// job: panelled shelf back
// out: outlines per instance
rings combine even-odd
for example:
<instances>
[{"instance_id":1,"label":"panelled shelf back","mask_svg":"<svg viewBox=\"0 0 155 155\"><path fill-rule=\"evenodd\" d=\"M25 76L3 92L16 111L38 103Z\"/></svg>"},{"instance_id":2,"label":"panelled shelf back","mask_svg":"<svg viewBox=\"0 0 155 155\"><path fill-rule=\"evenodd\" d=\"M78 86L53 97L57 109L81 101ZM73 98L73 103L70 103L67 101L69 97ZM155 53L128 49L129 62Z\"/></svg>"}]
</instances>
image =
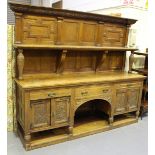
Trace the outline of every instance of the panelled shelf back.
<instances>
[{"instance_id":1,"label":"panelled shelf back","mask_svg":"<svg viewBox=\"0 0 155 155\"><path fill-rule=\"evenodd\" d=\"M111 129L133 123L138 121L139 110L141 102L141 98L144 76L132 73L131 68L133 61L133 53L136 49L127 47L129 28L137 20L89 13L83 12L42 7L15 3L9 2L10 9L15 12L15 42L14 47L17 53L17 74L15 79L16 83L17 101L16 105L17 113L17 126L19 135L26 150L29 150L77 138ZM126 51L131 51L129 70L128 73L124 71L126 56Z\"/></svg>"}]
</instances>

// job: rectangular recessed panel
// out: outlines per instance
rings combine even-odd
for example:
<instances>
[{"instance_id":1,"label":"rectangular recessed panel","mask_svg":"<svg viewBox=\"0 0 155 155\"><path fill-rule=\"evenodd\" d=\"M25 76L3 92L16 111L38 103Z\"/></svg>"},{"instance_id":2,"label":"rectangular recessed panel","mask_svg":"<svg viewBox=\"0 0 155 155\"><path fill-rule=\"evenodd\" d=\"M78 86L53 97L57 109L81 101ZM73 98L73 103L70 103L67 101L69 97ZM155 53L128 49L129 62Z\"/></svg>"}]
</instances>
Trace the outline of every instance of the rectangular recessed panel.
<instances>
[{"instance_id":1,"label":"rectangular recessed panel","mask_svg":"<svg viewBox=\"0 0 155 155\"><path fill-rule=\"evenodd\" d=\"M35 16L30 16L28 15L23 18L25 18L23 22L23 43L28 44L54 44L56 38L57 30L57 20L54 18L47 17Z\"/></svg>"},{"instance_id":2,"label":"rectangular recessed panel","mask_svg":"<svg viewBox=\"0 0 155 155\"><path fill-rule=\"evenodd\" d=\"M117 25L111 24L104 24L103 28L102 37L102 42L104 46L124 46L125 44L125 40L126 34L125 27L121 27Z\"/></svg>"},{"instance_id":3,"label":"rectangular recessed panel","mask_svg":"<svg viewBox=\"0 0 155 155\"><path fill-rule=\"evenodd\" d=\"M49 33L48 35L49 31L48 26L39 26L33 25L29 28L31 28L30 31L30 36L34 37L33 36L47 37L48 37Z\"/></svg>"},{"instance_id":4,"label":"rectangular recessed panel","mask_svg":"<svg viewBox=\"0 0 155 155\"><path fill-rule=\"evenodd\" d=\"M82 39L82 41L88 43L88 45L91 44L89 45L93 44L94 45L95 44L97 29L97 24L93 23L83 23Z\"/></svg>"},{"instance_id":5,"label":"rectangular recessed panel","mask_svg":"<svg viewBox=\"0 0 155 155\"><path fill-rule=\"evenodd\" d=\"M71 42L77 43L78 42L79 34L79 23L74 21L75 22L68 21L64 21L63 23L63 27L62 31L63 29L62 38L62 42L73 43Z\"/></svg>"}]
</instances>

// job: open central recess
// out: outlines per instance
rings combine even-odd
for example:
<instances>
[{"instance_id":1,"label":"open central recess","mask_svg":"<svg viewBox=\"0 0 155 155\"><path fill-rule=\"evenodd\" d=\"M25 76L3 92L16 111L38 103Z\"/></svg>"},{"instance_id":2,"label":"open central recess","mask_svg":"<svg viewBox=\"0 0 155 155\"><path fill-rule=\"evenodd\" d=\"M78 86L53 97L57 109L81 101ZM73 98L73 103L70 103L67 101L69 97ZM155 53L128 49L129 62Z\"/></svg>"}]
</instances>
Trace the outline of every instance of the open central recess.
<instances>
[{"instance_id":1,"label":"open central recess","mask_svg":"<svg viewBox=\"0 0 155 155\"><path fill-rule=\"evenodd\" d=\"M99 99L94 99L96 100L91 100L86 102L77 108L76 112L75 110L74 125L73 134L78 135L78 134L90 132L94 130L98 130L103 129L108 126L108 120L111 109L111 107L109 103L107 101Z\"/></svg>"}]
</instances>

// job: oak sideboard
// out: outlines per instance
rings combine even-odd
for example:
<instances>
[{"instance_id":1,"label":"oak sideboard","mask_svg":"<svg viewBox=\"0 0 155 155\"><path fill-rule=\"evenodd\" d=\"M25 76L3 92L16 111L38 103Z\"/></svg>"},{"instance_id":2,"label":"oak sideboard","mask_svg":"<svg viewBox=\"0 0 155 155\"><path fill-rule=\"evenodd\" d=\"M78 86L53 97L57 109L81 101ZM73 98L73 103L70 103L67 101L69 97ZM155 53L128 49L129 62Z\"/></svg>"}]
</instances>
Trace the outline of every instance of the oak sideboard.
<instances>
[{"instance_id":1,"label":"oak sideboard","mask_svg":"<svg viewBox=\"0 0 155 155\"><path fill-rule=\"evenodd\" d=\"M10 8L15 14L15 38L14 47L16 51L16 76L15 80L16 84L16 97L17 125L18 133L25 148L29 150L78 138L116 128L129 124L137 122L140 108L143 84L144 76L132 73L133 53L136 49L127 47L129 28L137 20L124 18L67 10L50 8L14 3L9 3ZM124 72L126 56L126 51L131 51L130 59L129 72Z\"/></svg>"}]
</instances>

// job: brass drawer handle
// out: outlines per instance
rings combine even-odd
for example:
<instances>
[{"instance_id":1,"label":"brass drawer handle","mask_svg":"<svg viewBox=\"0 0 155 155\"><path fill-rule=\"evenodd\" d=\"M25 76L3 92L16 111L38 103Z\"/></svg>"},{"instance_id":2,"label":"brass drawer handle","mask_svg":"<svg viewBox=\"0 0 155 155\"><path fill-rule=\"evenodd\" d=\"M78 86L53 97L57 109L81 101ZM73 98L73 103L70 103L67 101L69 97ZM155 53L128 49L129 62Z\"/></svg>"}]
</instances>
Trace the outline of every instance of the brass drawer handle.
<instances>
[{"instance_id":1,"label":"brass drawer handle","mask_svg":"<svg viewBox=\"0 0 155 155\"><path fill-rule=\"evenodd\" d=\"M49 93L48 96L51 97L55 96L57 94L55 93Z\"/></svg>"},{"instance_id":2,"label":"brass drawer handle","mask_svg":"<svg viewBox=\"0 0 155 155\"><path fill-rule=\"evenodd\" d=\"M81 92L81 95L87 95L88 93L86 90L85 92Z\"/></svg>"},{"instance_id":3,"label":"brass drawer handle","mask_svg":"<svg viewBox=\"0 0 155 155\"><path fill-rule=\"evenodd\" d=\"M109 90L107 88L106 90L102 90L103 93L107 93Z\"/></svg>"}]
</instances>

